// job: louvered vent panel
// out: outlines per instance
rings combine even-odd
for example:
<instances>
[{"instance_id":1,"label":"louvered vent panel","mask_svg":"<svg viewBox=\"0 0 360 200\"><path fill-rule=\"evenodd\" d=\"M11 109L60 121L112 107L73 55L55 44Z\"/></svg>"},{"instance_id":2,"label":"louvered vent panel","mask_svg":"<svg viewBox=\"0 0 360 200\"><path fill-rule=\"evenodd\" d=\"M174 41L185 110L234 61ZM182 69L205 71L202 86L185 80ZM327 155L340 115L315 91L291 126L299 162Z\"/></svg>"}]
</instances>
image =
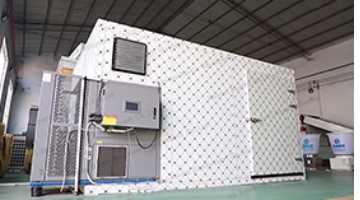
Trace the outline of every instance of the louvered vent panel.
<instances>
[{"instance_id":1,"label":"louvered vent panel","mask_svg":"<svg viewBox=\"0 0 360 200\"><path fill-rule=\"evenodd\" d=\"M126 149L125 147L99 147L97 166L97 177L122 177L126 176L126 162L127 158Z\"/></svg>"},{"instance_id":2,"label":"louvered vent panel","mask_svg":"<svg viewBox=\"0 0 360 200\"><path fill-rule=\"evenodd\" d=\"M146 64L146 46L145 44L133 41L126 40L121 38L115 38L114 40L113 57L113 62L112 69L117 71L121 71L138 74L145 74L146 70L145 68Z\"/></svg>"}]
</instances>

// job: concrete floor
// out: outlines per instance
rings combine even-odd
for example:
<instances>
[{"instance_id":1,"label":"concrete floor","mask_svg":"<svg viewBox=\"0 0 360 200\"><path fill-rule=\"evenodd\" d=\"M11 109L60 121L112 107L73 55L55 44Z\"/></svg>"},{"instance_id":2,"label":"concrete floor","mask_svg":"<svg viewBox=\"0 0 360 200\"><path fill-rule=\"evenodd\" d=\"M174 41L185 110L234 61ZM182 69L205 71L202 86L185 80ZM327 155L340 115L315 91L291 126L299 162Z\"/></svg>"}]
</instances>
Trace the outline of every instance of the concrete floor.
<instances>
[{"instance_id":1,"label":"concrete floor","mask_svg":"<svg viewBox=\"0 0 360 200\"><path fill-rule=\"evenodd\" d=\"M114 200L130 199L133 200L179 200L183 199L190 200L199 200L203 199L218 200L283 200L323 200L334 197L345 196L353 193L353 172L326 172L322 171L309 173L308 180L299 182L289 182L265 184L246 186L239 186L205 189L195 190L177 191L161 192L150 194L111 195L86 197L82 196L75 197L70 194L64 195L50 195L37 198L30 198L29 187L25 186L19 186L11 187L0 186L0 199L9 200L37 199L64 200L85 200L97 199Z\"/></svg>"},{"instance_id":2,"label":"concrete floor","mask_svg":"<svg viewBox=\"0 0 360 200\"><path fill-rule=\"evenodd\" d=\"M6 174L2 177L0 179L0 183L11 183L28 182L29 180L29 175L28 175L24 173L16 173L18 174L12 173L8 173Z\"/></svg>"}]
</instances>

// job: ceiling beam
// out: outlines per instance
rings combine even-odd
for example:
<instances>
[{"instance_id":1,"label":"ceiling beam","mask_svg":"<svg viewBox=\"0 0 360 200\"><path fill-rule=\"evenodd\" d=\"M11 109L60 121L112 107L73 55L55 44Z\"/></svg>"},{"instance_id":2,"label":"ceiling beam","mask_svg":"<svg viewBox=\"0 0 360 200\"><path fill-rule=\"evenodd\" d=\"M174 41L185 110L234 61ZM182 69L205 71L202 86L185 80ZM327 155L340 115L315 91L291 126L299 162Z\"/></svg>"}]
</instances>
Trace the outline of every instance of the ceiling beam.
<instances>
[{"instance_id":1,"label":"ceiling beam","mask_svg":"<svg viewBox=\"0 0 360 200\"><path fill-rule=\"evenodd\" d=\"M148 22L144 27L145 28L149 28L149 27L155 20L156 19L157 19L162 12L172 3L172 0L168 0L167 3L162 6L156 13Z\"/></svg>"},{"instance_id":2,"label":"ceiling beam","mask_svg":"<svg viewBox=\"0 0 360 200\"><path fill-rule=\"evenodd\" d=\"M238 19L232 23L230 24L220 31L216 33L212 36L203 42L203 44L206 44L223 33L234 27L234 26L238 24L249 17L250 17L250 14L246 14L248 15L240 15L244 17L242 17ZM252 9L251 14L254 14L260 10L271 4L274 0L269 0L259 6L253 10Z\"/></svg>"},{"instance_id":3,"label":"ceiling beam","mask_svg":"<svg viewBox=\"0 0 360 200\"><path fill-rule=\"evenodd\" d=\"M91 12L93 9L96 3L96 0L92 0L91 4L82 23L74 38L69 50L68 54L70 54L73 49L74 49L77 42L79 36L82 31L83 28L88 20L89 17Z\"/></svg>"},{"instance_id":4,"label":"ceiling beam","mask_svg":"<svg viewBox=\"0 0 360 200\"><path fill-rule=\"evenodd\" d=\"M320 36L329 32L337 29L350 24L354 22L353 18L352 20L348 20L342 23L332 27L326 29L315 34L298 41L296 42L299 44L301 44L307 41ZM273 51L261 57L260 59L265 59L271 56L272 55L276 54L285 50L286 49L291 47L291 45L289 45L274 51ZM298 53L299 53L299 51L295 51Z\"/></svg>"},{"instance_id":5,"label":"ceiling beam","mask_svg":"<svg viewBox=\"0 0 360 200\"><path fill-rule=\"evenodd\" d=\"M40 34L39 31L35 31L29 30L28 29L27 34L32 35L41 36L41 32ZM57 41L58 37L56 36L46 35L43 37L50 39L54 41ZM63 38L62 40L64 41L71 42L73 41L70 39Z\"/></svg>"},{"instance_id":6,"label":"ceiling beam","mask_svg":"<svg viewBox=\"0 0 360 200\"><path fill-rule=\"evenodd\" d=\"M24 0L23 15L23 26L22 37L23 35L22 42L22 56L25 57L25 51L26 39L26 35L27 29L26 31L27 26L26 28L27 12L27 0Z\"/></svg>"},{"instance_id":7,"label":"ceiling beam","mask_svg":"<svg viewBox=\"0 0 360 200\"><path fill-rule=\"evenodd\" d=\"M220 1L216 0L215 0L204 9L200 12L194 17L189 21L177 30L173 35L175 36L185 29L188 26L196 20L205 13L213 7Z\"/></svg>"},{"instance_id":8,"label":"ceiling beam","mask_svg":"<svg viewBox=\"0 0 360 200\"><path fill-rule=\"evenodd\" d=\"M254 23L254 25L230 38L219 45L215 46L219 48L222 47L228 43L245 34L257 27L260 27L266 31L268 31L274 29L272 26L267 23L266 22L271 19L290 9L303 2L305 1L303 0L298 0L283 8L265 19L261 19L255 15L245 8L241 6L238 6L237 12L245 14L243 15L250 15L249 19ZM295 48L301 51L302 55L306 57L307 59L310 54L303 48L299 45L297 44L291 39L277 30L276 30L271 33L276 37L280 37L285 42L292 45L292 48ZM228 0L225 2L229 2L233 5L233 0Z\"/></svg>"},{"instance_id":9,"label":"ceiling beam","mask_svg":"<svg viewBox=\"0 0 360 200\"><path fill-rule=\"evenodd\" d=\"M353 5L347 7L325 16L311 23L301 27L287 34L288 37L299 34L300 33L311 28L316 25L321 24L321 23L339 15L340 14L346 12L354 7L353 6ZM265 45L259 47L255 49L248 52L246 52L242 55L246 56L250 56L255 53L265 48L275 44L282 40L279 38Z\"/></svg>"},{"instance_id":10,"label":"ceiling beam","mask_svg":"<svg viewBox=\"0 0 360 200\"><path fill-rule=\"evenodd\" d=\"M47 26L49 19L52 3L53 0L48 0L47 3L46 13L44 22L43 27L43 28L40 41L40 45L38 53L39 57L41 55L43 50L44 38L47 27Z\"/></svg>"},{"instance_id":11,"label":"ceiling beam","mask_svg":"<svg viewBox=\"0 0 360 200\"><path fill-rule=\"evenodd\" d=\"M41 32L45 30L43 27L31 27L27 26L26 30L29 31L34 31ZM54 33L54 32L58 33L62 31L61 26L60 26L56 28L49 28L49 26L46 30L47 33L51 32ZM76 33L78 32L78 28L74 29L69 29L69 27L64 30L64 33ZM16 30L21 31L23 31L23 27L17 24L16 25ZM85 31L83 28L82 33L88 33L92 30L90 28L86 30ZM46 37L46 33L45 36L43 37ZM40 34L39 34L40 36L42 35Z\"/></svg>"},{"instance_id":12,"label":"ceiling beam","mask_svg":"<svg viewBox=\"0 0 360 200\"><path fill-rule=\"evenodd\" d=\"M136 24L143 16L150 8L153 4L154 0L151 0L147 5L141 12L137 17L135 20L131 25L137 26L136 25Z\"/></svg>"},{"instance_id":13,"label":"ceiling beam","mask_svg":"<svg viewBox=\"0 0 360 200\"><path fill-rule=\"evenodd\" d=\"M116 2L116 0L112 0L111 4L110 5L103 16L104 19L108 19L110 12L111 14L112 9L114 6Z\"/></svg>"},{"instance_id":14,"label":"ceiling beam","mask_svg":"<svg viewBox=\"0 0 360 200\"><path fill-rule=\"evenodd\" d=\"M247 42L240 44L236 47L232 49L231 50L231 51L235 52L240 50L248 45L260 40L262 38L267 35L269 35L273 33L273 32L282 28L304 17L321 9L331 5L336 1L334 0L330 0L325 3L311 9L301 14L296 16L277 26L270 30L265 32L265 33L258 36ZM282 37L278 37L276 38L282 39ZM286 36L289 38L289 37L287 34Z\"/></svg>"},{"instance_id":15,"label":"ceiling beam","mask_svg":"<svg viewBox=\"0 0 360 200\"><path fill-rule=\"evenodd\" d=\"M52 23L45 23L47 24L36 22L26 22L26 25L29 26L41 26L46 25L48 29L50 27L48 26L53 26L60 27L64 26L64 24ZM81 26L81 24L66 24L66 27L75 28L80 28ZM15 25L22 25L20 26L24 25L24 22L23 21L19 22L21 21L17 21L16 20ZM93 25L84 25L83 28L93 28Z\"/></svg>"},{"instance_id":16,"label":"ceiling beam","mask_svg":"<svg viewBox=\"0 0 360 200\"><path fill-rule=\"evenodd\" d=\"M323 42L316 44L311 46L306 49L308 51L318 48L327 44L338 40L354 34L354 32L352 31L340 35L334 38L332 38ZM278 63L282 61L287 60L290 58L294 57L300 54L300 52L299 51L294 53L273 61L270 62L274 63Z\"/></svg>"},{"instance_id":17,"label":"ceiling beam","mask_svg":"<svg viewBox=\"0 0 360 200\"><path fill-rule=\"evenodd\" d=\"M70 0L70 1L66 14L64 21L64 23L61 30L58 40L57 40L55 49L54 56L58 56L57 55L59 49L60 43L62 39L65 28L67 25L69 19L70 13L71 13L74 1L75 0Z\"/></svg>"},{"instance_id":18,"label":"ceiling beam","mask_svg":"<svg viewBox=\"0 0 360 200\"><path fill-rule=\"evenodd\" d=\"M322 74L327 73L341 69L349 67L354 67L354 62L349 62L351 63L348 63L340 65L333 67L323 70L313 73L311 73L307 75L302 76L295 79L297 81L304 80L302 79L307 79L311 77L317 76Z\"/></svg>"},{"instance_id":19,"label":"ceiling beam","mask_svg":"<svg viewBox=\"0 0 360 200\"><path fill-rule=\"evenodd\" d=\"M199 34L208 28L212 25L216 23L220 20L227 15L236 8L235 4L234 6L230 6L229 9L224 12L219 16L213 20L209 20L209 23L201 28L201 29L194 33L189 37L188 36L187 40L191 40ZM240 4L246 1L244 0L243 0L240 2L236 4Z\"/></svg>"},{"instance_id":20,"label":"ceiling beam","mask_svg":"<svg viewBox=\"0 0 360 200\"><path fill-rule=\"evenodd\" d=\"M129 12L133 7L135 4L137 0L133 0L126 10L125 11L118 21L118 23L121 23L125 17L126 17Z\"/></svg>"},{"instance_id":21,"label":"ceiling beam","mask_svg":"<svg viewBox=\"0 0 360 200\"><path fill-rule=\"evenodd\" d=\"M156 28L158 30L156 31L161 31L169 24L181 14L191 5L193 4L194 0L187 0L174 12L173 13L173 14L168 17L163 23Z\"/></svg>"}]
</instances>

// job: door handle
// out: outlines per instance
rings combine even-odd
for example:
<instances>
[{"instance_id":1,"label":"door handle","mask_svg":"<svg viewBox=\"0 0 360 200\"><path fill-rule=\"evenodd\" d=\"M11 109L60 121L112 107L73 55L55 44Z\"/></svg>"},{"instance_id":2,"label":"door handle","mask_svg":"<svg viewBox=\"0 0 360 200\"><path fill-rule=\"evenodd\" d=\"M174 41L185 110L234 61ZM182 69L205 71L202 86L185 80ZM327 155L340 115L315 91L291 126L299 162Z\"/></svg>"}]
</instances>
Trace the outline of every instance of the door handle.
<instances>
[{"instance_id":1,"label":"door handle","mask_svg":"<svg viewBox=\"0 0 360 200\"><path fill-rule=\"evenodd\" d=\"M251 116L250 121L253 123L257 123L263 121L261 119L252 117Z\"/></svg>"},{"instance_id":2,"label":"door handle","mask_svg":"<svg viewBox=\"0 0 360 200\"><path fill-rule=\"evenodd\" d=\"M153 118L155 121L157 114L157 108L155 106L153 109Z\"/></svg>"},{"instance_id":3,"label":"door handle","mask_svg":"<svg viewBox=\"0 0 360 200\"><path fill-rule=\"evenodd\" d=\"M296 160L295 161L303 162L303 158L299 157L294 159Z\"/></svg>"},{"instance_id":4,"label":"door handle","mask_svg":"<svg viewBox=\"0 0 360 200\"><path fill-rule=\"evenodd\" d=\"M295 94L295 90L291 89L288 89L287 91L292 94Z\"/></svg>"},{"instance_id":5,"label":"door handle","mask_svg":"<svg viewBox=\"0 0 360 200\"><path fill-rule=\"evenodd\" d=\"M290 104L289 107L292 108L297 109L297 105L293 104Z\"/></svg>"}]
</instances>

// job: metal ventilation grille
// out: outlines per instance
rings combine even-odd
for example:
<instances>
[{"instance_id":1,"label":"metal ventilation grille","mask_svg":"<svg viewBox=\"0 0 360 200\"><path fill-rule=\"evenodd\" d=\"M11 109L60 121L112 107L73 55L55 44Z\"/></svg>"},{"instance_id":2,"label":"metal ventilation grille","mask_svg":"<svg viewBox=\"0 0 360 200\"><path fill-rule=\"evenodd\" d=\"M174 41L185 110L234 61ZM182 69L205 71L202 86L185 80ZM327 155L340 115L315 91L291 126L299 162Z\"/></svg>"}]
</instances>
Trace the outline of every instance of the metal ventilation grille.
<instances>
[{"instance_id":1,"label":"metal ventilation grille","mask_svg":"<svg viewBox=\"0 0 360 200\"><path fill-rule=\"evenodd\" d=\"M97 170L97 177L122 177L126 176L126 167L127 155L126 148L124 147L99 147L98 153Z\"/></svg>"},{"instance_id":2,"label":"metal ventilation grille","mask_svg":"<svg viewBox=\"0 0 360 200\"><path fill-rule=\"evenodd\" d=\"M68 148L66 168L66 175L69 177L74 176L75 172L76 146L78 123L80 92L80 87L81 79L77 77L63 76L56 76L55 83L54 97L52 104L52 114L50 132L50 136L49 151L47 159L47 165L46 173L47 177L63 177L64 161L64 157L66 141L68 139Z\"/></svg>"},{"instance_id":3,"label":"metal ventilation grille","mask_svg":"<svg viewBox=\"0 0 360 200\"><path fill-rule=\"evenodd\" d=\"M9 168L10 173L11 172L20 172L23 170L24 166L25 148L25 136L15 136L13 142L12 146L12 150Z\"/></svg>"},{"instance_id":4,"label":"metal ventilation grille","mask_svg":"<svg viewBox=\"0 0 360 200\"><path fill-rule=\"evenodd\" d=\"M127 40L120 38L114 38L113 57L112 69L118 71L122 71L132 73L145 75L146 71L145 67L146 65L146 45L142 43Z\"/></svg>"}]
</instances>

